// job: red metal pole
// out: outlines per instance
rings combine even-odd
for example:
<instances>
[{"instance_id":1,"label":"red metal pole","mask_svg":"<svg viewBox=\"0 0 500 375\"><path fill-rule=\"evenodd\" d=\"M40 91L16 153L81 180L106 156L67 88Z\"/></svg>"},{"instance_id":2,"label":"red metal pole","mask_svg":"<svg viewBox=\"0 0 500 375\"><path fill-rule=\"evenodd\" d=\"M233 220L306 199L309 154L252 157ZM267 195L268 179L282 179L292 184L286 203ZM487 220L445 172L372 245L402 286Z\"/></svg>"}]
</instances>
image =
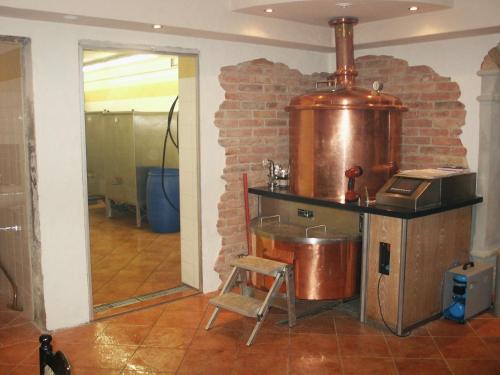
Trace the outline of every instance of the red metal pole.
<instances>
[{"instance_id":1,"label":"red metal pole","mask_svg":"<svg viewBox=\"0 0 500 375\"><path fill-rule=\"evenodd\" d=\"M244 191L243 191L245 210L246 235L247 240L247 244L248 254L251 254L251 245L250 224L249 199L248 196L248 178L247 173L243 173L243 187Z\"/></svg>"}]
</instances>

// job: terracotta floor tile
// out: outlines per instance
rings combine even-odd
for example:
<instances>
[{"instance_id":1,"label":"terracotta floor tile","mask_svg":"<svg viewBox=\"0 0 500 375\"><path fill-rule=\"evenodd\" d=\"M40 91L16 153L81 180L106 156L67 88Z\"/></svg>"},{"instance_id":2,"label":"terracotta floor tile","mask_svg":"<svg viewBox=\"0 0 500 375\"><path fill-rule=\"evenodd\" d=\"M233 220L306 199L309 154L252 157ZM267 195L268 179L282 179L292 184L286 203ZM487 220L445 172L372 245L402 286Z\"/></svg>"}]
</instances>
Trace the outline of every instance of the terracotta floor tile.
<instances>
[{"instance_id":1,"label":"terracotta floor tile","mask_svg":"<svg viewBox=\"0 0 500 375\"><path fill-rule=\"evenodd\" d=\"M66 343L85 343L89 344L95 342L100 334L101 335L107 326L107 322L96 322L72 328L66 329L62 329L51 333L53 338L53 342L54 348L65 344Z\"/></svg>"},{"instance_id":2,"label":"terracotta floor tile","mask_svg":"<svg viewBox=\"0 0 500 375\"><path fill-rule=\"evenodd\" d=\"M408 337L404 338L392 337L386 337L386 339L393 357L412 358L441 358L441 355L437 347L434 343L433 338L429 337Z\"/></svg>"},{"instance_id":3,"label":"terracotta floor tile","mask_svg":"<svg viewBox=\"0 0 500 375\"><path fill-rule=\"evenodd\" d=\"M438 359L401 359L397 358L395 361L397 369L400 375L452 375L452 373L447 366L444 360Z\"/></svg>"},{"instance_id":4,"label":"terracotta floor tile","mask_svg":"<svg viewBox=\"0 0 500 375\"><path fill-rule=\"evenodd\" d=\"M7 328L0 329L0 342L3 345L10 345L22 342L34 342L38 343L38 339L41 331L30 322L19 325L6 327Z\"/></svg>"},{"instance_id":5,"label":"terracotta floor tile","mask_svg":"<svg viewBox=\"0 0 500 375\"><path fill-rule=\"evenodd\" d=\"M311 333L309 334L292 334L290 336L290 351L291 355L304 354L336 354L338 351L337 339L335 335Z\"/></svg>"},{"instance_id":6,"label":"terracotta floor tile","mask_svg":"<svg viewBox=\"0 0 500 375\"><path fill-rule=\"evenodd\" d=\"M238 331L219 328L215 327L208 331L199 328L192 342L190 348L196 350L226 350L234 351L240 344L242 340L247 340L243 338L242 333Z\"/></svg>"},{"instance_id":7,"label":"terracotta floor tile","mask_svg":"<svg viewBox=\"0 0 500 375\"><path fill-rule=\"evenodd\" d=\"M353 317L345 316L335 316L335 329L338 335L384 335L384 330L362 323L357 319Z\"/></svg>"},{"instance_id":8,"label":"terracotta floor tile","mask_svg":"<svg viewBox=\"0 0 500 375\"><path fill-rule=\"evenodd\" d=\"M117 324L137 325L142 326L151 326L155 324L163 313L164 307L165 306L161 305L143 309L138 311L131 312L114 317L111 319L104 320L103 322L109 322L110 325Z\"/></svg>"},{"instance_id":9,"label":"terracotta floor tile","mask_svg":"<svg viewBox=\"0 0 500 375\"><path fill-rule=\"evenodd\" d=\"M176 372L156 371L142 371L127 369L126 369L121 372L120 371L120 375L174 375L177 373Z\"/></svg>"},{"instance_id":10,"label":"terracotta floor tile","mask_svg":"<svg viewBox=\"0 0 500 375\"><path fill-rule=\"evenodd\" d=\"M127 362L132 356L138 347L136 346L101 345L95 344L91 345L71 344L66 344L62 350L70 362L75 367L120 369L124 367Z\"/></svg>"},{"instance_id":11,"label":"terracotta floor tile","mask_svg":"<svg viewBox=\"0 0 500 375\"><path fill-rule=\"evenodd\" d=\"M471 374L492 375L500 375L500 361L490 360L447 360L449 366L453 372L454 375L467 375Z\"/></svg>"},{"instance_id":12,"label":"terracotta floor tile","mask_svg":"<svg viewBox=\"0 0 500 375\"><path fill-rule=\"evenodd\" d=\"M481 339L488 349L493 358L497 360L500 360L500 337L482 337Z\"/></svg>"},{"instance_id":13,"label":"terracotta floor tile","mask_svg":"<svg viewBox=\"0 0 500 375\"><path fill-rule=\"evenodd\" d=\"M338 336L341 356L346 357L390 357L389 349L383 336L367 335L360 335L356 336Z\"/></svg>"},{"instance_id":14,"label":"terracotta floor tile","mask_svg":"<svg viewBox=\"0 0 500 375\"><path fill-rule=\"evenodd\" d=\"M0 374L9 374L14 370L15 366L16 365L0 365ZM35 375L40 375L38 374L37 374Z\"/></svg>"},{"instance_id":15,"label":"terracotta floor tile","mask_svg":"<svg viewBox=\"0 0 500 375\"><path fill-rule=\"evenodd\" d=\"M177 373L179 375L198 375L227 374L231 373L236 363L236 351L226 350L217 351L195 350L189 349L186 354Z\"/></svg>"},{"instance_id":16,"label":"terracotta floor tile","mask_svg":"<svg viewBox=\"0 0 500 375\"><path fill-rule=\"evenodd\" d=\"M333 315L329 311L306 318L298 319L295 327L293 327L293 333L313 333L331 334L335 334L335 328Z\"/></svg>"},{"instance_id":17,"label":"terracotta floor tile","mask_svg":"<svg viewBox=\"0 0 500 375\"><path fill-rule=\"evenodd\" d=\"M295 332L295 327L289 329L288 323L281 323L288 320L288 316L280 311L279 312L271 313L267 316L261 328L261 329L271 333L290 333ZM255 323L255 319L248 318L249 320L248 324L253 327Z\"/></svg>"},{"instance_id":18,"label":"terracotta floor tile","mask_svg":"<svg viewBox=\"0 0 500 375\"><path fill-rule=\"evenodd\" d=\"M468 323L462 324L452 321L445 319L440 319L431 322L426 325L428 331L431 336L475 336L475 333L469 325Z\"/></svg>"},{"instance_id":19,"label":"terracotta floor tile","mask_svg":"<svg viewBox=\"0 0 500 375\"><path fill-rule=\"evenodd\" d=\"M93 301L94 305L100 305L127 299L132 297L175 287L180 285L180 233L163 234L153 233L149 228L147 223L141 228L136 227L133 215L125 215L109 219L105 217L105 208L100 204L89 208L90 227ZM152 272L167 260L169 263L170 277L162 279L160 275L146 283ZM173 273L174 268L177 272Z\"/></svg>"},{"instance_id":20,"label":"terracotta floor tile","mask_svg":"<svg viewBox=\"0 0 500 375\"><path fill-rule=\"evenodd\" d=\"M254 339L252 346L246 346L246 343L250 336L250 332L245 332L242 337L242 339L239 344L240 346L240 350L248 353L253 352L257 355L260 353L273 353L283 352L288 353L290 349L290 339L288 333L280 333L268 332L261 328Z\"/></svg>"},{"instance_id":21,"label":"terracotta floor tile","mask_svg":"<svg viewBox=\"0 0 500 375\"><path fill-rule=\"evenodd\" d=\"M165 311L194 311L203 312L207 309L208 303L209 298L202 295L192 297L183 299L169 303L165 305Z\"/></svg>"},{"instance_id":22,"label":"terracotta floor tile","mask_svg":"<svg viewBox=\"0 0 500 375\"><path fill-rule=\"evenodd\" d=\"M288 372L288 355L283 353L271 353L258 355L258 362L254 353L248 353L240 351L237 356L236 364L231 374L232 375L254 375L258 374L275 375L286 375Z\"/></svg>"},{"instance_id":23,"label":"terracotta floor tile","mask_svg":"<svg viewBox=\"0 0 500 375\"><path fill-rule=\"evenodd\" d=\"M157 371L174 372L178 369L185 354L185 350L163 348L141 347L135 352L133 356L128 362L125 369L129 370L144 371L146 372L151 371Z\"/></svg>"},{"instance_id":24,"label":"terracotta floor tile","mask_svg":"<svg viewBox=\"0 0 500 375\"><path fill-rule=\"evenodd\" d=\"M159 326L179 327L186 328L198 328L203 318L204 313L199 311L182 311L168 310L163 312L159 318L156 323Z\"/></svg>"},{"instance_id":25,"label":"terracotta floor tile","mask_svg":"<svg viewBox=\"0 0 500 375\"><path fill-rule=\"evenodd\" d=\"M117 375L122 374L121 370L108 369L96 368L77 368L73 367L72 370L72 375Z\"/></svg>"},{"instance_id":26,"label":"terracotta floor tile","mask_svg":"<svg viewBox=\"0 0 500 375\"><path fill-rule=\"evenodd\" d=\"M310 354L290 355L289 374L298 375L339 375L343 374L341 366L340 360L336 354Z\"/></svg>"},{"instance_id":27,"label":"terracotta floor tile","mask_svg":"<svg viewBox=\"0 0 500 375\"><path fill-rule=\"evenodd\" d=\"M492 356L486 346L479 337L436 337L434 338L439 349L445 358L450 359L492 359Z\"/></svg>"},{"instance_id":28,"label":"terracotta floor tile","mask_svg":"<svg viewBox=\"0 0 500 375\"><path fill-rule=\"evenodd\" d=\"M0 311L0 329L9 326L11 322L15 320L19 315L19 313L15 311L9 310L5 310L7 311Z\"/></svg>"},{"instance_id":29,"label":"terracotta floor tile","mask_svg":"<svg viewBox=\"0 0 500 375\"><path fill-rule=\"evenodd\" d=\"M38 375L40 374L40 370L38 365L21 365L16 367L8 372L1 372L1 367L0 370L0 374L17 375Z\"/></svg>"},{"instance_id":30,"label":"terracotta floor tile","mask_svg":"<svg viewBox=\"0 0 500 375\"><path fill-rule=\"evenodd\" d=\"M124 324L112 324L107 326L100 336L96 340L96 344L117 345L141 345L151 329L151 326L128 325Z\"/></svg>"},{"instance_id":31,"label":"terracotta floor tile","mask_svg":"<svg viewBox=\"0 0 500 375\"><path fill-rule=\"evenodd\" d=\"M470 325L475 332L480 336L496 337L500 337L500 319L477 319L470 321Z\"/></svg>"},{"instance_id":32,"label":"terracotta floor tile","mask_svg":"<svg viewBox=\"0 0 500 375\"><path fill-rule=\"evenodd\" d=\"M394 363L392 359L382 358L343 358L342 361L343 375L396 375L397 373Z\"/></svg>"},{"instance_id":33,"label":"terracotta floor tile","mask_svg":"<svg viewBox=\"0 0 500 375\"><path fill-rule=\"evenodd\" d=\"M197 330L193 328L175 328L169 327L155 326L154 328L146 338L143 343L143 346L150 346L170 348L185 349L189 346Z\"/></svg>"},{"instance_id":34,"label":"terracotta floor tile","mask_svg":"<svg viewBox=\"0 0 500 375\"><path fill-rule=\"evenodd\" d=\"M29 342L24 342L6 346L0 347L0 363L3 365L18 365L30 356L36 351L37 351L38 345L37 343Z\"/></svg>"},{"instance_id":35,"label":"terracotta floor tile","mask_svg":"<svg viewBox=\"0 0 500 375\"><path fill-rule=\"evenodd\" d=\"M256 320L252 318L247 318L239 314L234 313L226 310L221 309L218 314L213 326L214 327L244 331L252 330L256 322ZM200 327L205 327L211 317L214 310L214 306L209 306L205 313Z\"/></svg>"}]
</instances>

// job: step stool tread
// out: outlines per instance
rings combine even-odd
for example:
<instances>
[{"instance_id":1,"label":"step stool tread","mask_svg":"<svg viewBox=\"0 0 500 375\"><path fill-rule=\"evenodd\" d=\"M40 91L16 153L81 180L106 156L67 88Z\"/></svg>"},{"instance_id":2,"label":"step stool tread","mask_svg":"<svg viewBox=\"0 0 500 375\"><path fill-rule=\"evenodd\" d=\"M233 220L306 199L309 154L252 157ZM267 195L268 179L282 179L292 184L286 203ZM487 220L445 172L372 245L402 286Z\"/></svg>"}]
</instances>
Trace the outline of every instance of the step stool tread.
<instances>
[{"instance_id":1,"label":"step stool tread","mask_svg":"<svg viewBox=\"0 0 500 375\"><path fill-rule=\"evenodd\" d=\"M252 297L246 296L231 292L224 294L220 295L209 300L210 304L226 309L245 316L255 318L263 302L263 301Z\"/></svg>"},{"instance_id":2,"label":"step stool tread","mask_svg":"<svg viewBox=\"0 0 500 375\"><path fill-rule=\"evenodd\" d=\"M231 264L233 266L247 270L267 275L274 276L279 272L283 270L288 264L260 257L250 256L245 256L240 258L235 259Z\"/></svg>"}]
</instances>

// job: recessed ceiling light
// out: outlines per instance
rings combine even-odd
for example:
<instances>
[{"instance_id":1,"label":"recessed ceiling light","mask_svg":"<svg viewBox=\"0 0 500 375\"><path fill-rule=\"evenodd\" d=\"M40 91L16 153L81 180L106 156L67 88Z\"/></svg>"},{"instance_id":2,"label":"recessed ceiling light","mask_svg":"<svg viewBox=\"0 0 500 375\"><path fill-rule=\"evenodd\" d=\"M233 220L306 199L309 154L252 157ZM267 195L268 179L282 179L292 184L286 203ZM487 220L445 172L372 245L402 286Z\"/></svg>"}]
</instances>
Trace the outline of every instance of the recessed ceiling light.
<instances>
[{"instance_id":1,"label":"recessed ceiling light","mask_svg":"<svg viewBox=\"0 0 500 375\"><path fill-rule=\"evenodd\" d=\"M271 8L267 8L263 11L266 13L272 13L273 11L273 9Z\"/></svg>"},{"instance_id":2,"label":"recessed ceiling light","mask_svg":"<svg viewBox=\"0 0 500 375\"><path fill-rule=\"evenodd\" d=\"M78 18L78 16L72 15L64 15L63 18L69 20L77 20Z\"/></svg>"},{"instance_id":3,"label":"recessed ceiling light","mask_svg":"<svg viewBox=\"0 0 500 375\"><path fill-rule=\"evenodd\" d=\"M419 8L416 6L412 6L408 8L410 10L408 11L412 11L413 12L418 10Z\"/></svg>"},{"instance_id":4,"label":"recessed ceiling light","mask_svg":"<svg viewBox=\"0 0 500 375\"><path fill-rule=\"evenodd\" d=\"M342 8L344 8L351 7L352 5L352 3L346 2L339 2L341 3L336 3L336 6L338 6Z\"/></svg>"},{"instance_id":5,"label":"recessed ceiling light","mask_svg":"<svg viewBox=\"0 0 500 375\"><path fill-rule=\"evenodd\" d=\"M155 24L151 26L153 27L152 28L157 30L162 28L163 26L159 24Z\"/></svg>"}]
</instances>

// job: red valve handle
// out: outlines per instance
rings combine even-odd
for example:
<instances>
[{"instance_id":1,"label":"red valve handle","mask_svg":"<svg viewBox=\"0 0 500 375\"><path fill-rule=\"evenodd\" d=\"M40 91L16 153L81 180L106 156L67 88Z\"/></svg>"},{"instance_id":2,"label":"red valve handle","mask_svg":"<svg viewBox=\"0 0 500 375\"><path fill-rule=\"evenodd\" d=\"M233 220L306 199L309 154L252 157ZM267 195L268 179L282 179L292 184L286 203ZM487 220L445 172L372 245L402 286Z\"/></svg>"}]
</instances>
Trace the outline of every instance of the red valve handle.
<instances>
[{"instance_id":1,"label":"red valve handle","mask_svg":"<svg viewBox=\"0 0 500 375\"><path fill-rule=\"evenodd\" d=\"M355 182L355 178L360 177L363 173L363 169L359 166L355 166L350 168L345 171L345 175L348 179L347 192L346 190L345 197L345 201L348 202L354 202L358 200L360 196L357 192L354 191Z\"/></svg>"}]
</instances>

